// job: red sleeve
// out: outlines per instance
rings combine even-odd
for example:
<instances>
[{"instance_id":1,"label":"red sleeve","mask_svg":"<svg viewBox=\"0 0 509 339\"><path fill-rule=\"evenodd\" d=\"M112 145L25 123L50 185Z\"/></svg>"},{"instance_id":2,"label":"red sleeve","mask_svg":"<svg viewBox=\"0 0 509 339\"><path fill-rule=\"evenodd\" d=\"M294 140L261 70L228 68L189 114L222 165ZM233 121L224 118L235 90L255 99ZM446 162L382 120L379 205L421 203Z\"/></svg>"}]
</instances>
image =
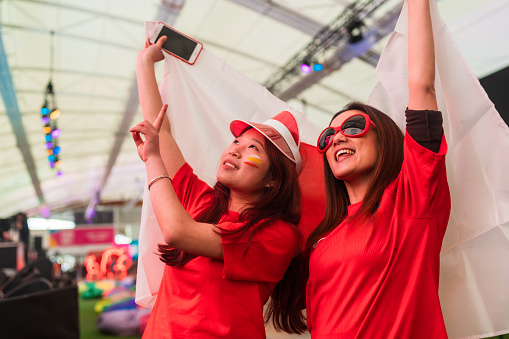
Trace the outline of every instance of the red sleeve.
<instances>
[{"instance_id":1,"label":"red sleeve","mask_svg":"<svg viewBox=\"0 0 509 339\"><path fill-rule=\"evenodd\" d=\"M183 206L194 219L201 211L207 207L211 200L212 192L212 188L196 176L189 164L185 163L175 175L172 181L173 183L173 187L180 201Z\"/></svg>"},{"instance_id":2,"label":"red sleeve","mask_svg":"<svg viewBox=\"0 0 509 339\"><path fill-rule=\"evenodd\" d=\"M407 132L404 141L404 159L399 179L400 183L398 190L398 195L399 205L405 215L416 218L426 218L437 214L444 213L450 211L450 195L447 180L445 160L445 155L447 151L447 146L444 135L442 138L439 151L436 153L422 146L413 139Z\"/></svg>"},{"instance_id":3,"label":"red sleeve","mask_svg":"<svg viewBox=\"0 0 509 339\"><path fill-rule=\"evenodd\" d=\"M222 237L224 263L223 278L227 279L236 280L266 282L277 282L281 280L288 266L295 255L298 247L298 236L291 225L282 221L277 221L261 230L254 235L251 241L249 248L245 254L249 236L248 232L239 240L230 239L227 237Z\"/></svg>"}]
</instances>

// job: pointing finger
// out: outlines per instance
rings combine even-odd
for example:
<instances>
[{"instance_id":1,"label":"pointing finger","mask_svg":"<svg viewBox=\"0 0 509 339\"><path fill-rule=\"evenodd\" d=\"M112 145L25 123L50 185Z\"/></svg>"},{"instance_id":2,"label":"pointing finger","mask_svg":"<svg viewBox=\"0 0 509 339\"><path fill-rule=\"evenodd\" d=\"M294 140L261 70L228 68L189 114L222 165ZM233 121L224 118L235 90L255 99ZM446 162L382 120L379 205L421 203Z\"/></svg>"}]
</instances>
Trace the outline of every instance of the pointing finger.
<instances>
[{"instance_id":1,"label":"pointing finger","mask_svg":"<svg viewBox=\"0 0 509 339\"><path fill-rule=\"evenodd\" d=\"M164 104L161 109L154 123L154 128L159 132L167 110L168 104Z\"/></svg>"}]
</instances>

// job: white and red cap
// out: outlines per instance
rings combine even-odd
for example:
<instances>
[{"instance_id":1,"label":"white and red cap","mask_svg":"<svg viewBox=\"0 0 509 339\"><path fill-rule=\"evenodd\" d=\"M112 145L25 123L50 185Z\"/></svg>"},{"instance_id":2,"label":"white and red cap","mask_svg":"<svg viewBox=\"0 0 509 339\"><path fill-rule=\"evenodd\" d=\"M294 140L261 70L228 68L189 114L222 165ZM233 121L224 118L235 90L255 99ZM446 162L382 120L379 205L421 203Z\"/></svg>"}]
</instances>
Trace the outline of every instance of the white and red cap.
<instances>
[{"instance_id":1,"label":"white and red cap","mask_svg":"<svg viewBox=\"0 0 509 339\"><path fill-rule=\"evenodd\" d=\"M288 158L295 163L298 175L302 170L302 161L299 150L299 132L297 123L291 112L287 111L283 111L272 118L262 123L247 122L242 120L235 120L230 123L230 129L233 135L237 137L247 129L248 125L261 133L270 141Z\"/></svg>"}]
</instances>

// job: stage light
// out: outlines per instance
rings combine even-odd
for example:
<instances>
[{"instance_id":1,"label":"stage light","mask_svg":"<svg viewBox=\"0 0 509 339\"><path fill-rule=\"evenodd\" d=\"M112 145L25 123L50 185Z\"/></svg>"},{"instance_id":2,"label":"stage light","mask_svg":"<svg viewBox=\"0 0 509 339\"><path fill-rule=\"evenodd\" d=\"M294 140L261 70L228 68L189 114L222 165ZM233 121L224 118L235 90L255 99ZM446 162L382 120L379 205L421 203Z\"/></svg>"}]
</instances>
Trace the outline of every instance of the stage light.
<instances>
[{"instance_id":1,"label":"stage light","mask_svg":"<svg viewBox=\"0 0 509 339\"><path fill-rule=\"evenodd\" d=\"M61 130L57 128L58 129L54 129L51 133L52 137L55 138L59 137L61 133Z\"/></svg>"},{"instance_id":2,"label":"stage light","mask_svg":"<svg viewBox=\"0 0 509 339\"><path fill-rule=\"evenodd\" d=\"M311 68L307 63L303 63L300 67L301 71L306 74L311 72Z\"/></svg>"},{"instance_id":3,"label":"stage light","mask_svg":"<svg viewBox=\"0 0 509 339\"><path fill-rule=\"evenodd\" d=\"M348 43L354 44L363 40L363 33L361 28L365 25L362 21L355 19L348 25L347 24L347 28L349 35Z\"/></svg>"},{"instance_id":4,"label":"stage light","mask_svg":"<svg viewBox=\"0 0 509 339\"><path fill-rule=\"evenodd\" d=\"M316 64L312 66L314 72L315 71L322 71L323 69L323 65L321 64Z\"/></svg>"},{"instance_id":5,"label":"stage light","mask_svg":"<svg viewBox=\"0 0 509 339\"><path fill-rule=\"evenodd\" d=\"M60 118L61 113L60 110L57 109L55 110L50 114L50 119L52 120L56 120L59 116Z\"/></svg>"}]
</instances>

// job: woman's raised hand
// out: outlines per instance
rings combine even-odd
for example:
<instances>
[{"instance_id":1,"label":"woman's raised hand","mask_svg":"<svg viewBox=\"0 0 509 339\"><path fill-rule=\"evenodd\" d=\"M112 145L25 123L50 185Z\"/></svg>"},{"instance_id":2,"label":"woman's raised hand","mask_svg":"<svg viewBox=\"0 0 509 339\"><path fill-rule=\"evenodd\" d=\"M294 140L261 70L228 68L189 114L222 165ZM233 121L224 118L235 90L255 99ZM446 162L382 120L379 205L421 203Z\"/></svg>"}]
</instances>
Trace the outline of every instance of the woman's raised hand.
<instances>
[{"instance_id":1,"label":"woman's raised hand","mask_svg":"<svg viewBox=\"0 0 509 339\"><path fill-rule=\"evenodd\" d=\"M149 38L146 39L144 49L139 52L138 58L142 58L153 63L155 63L164 59L164 55L162 49L164 42L166 42L167 38L166 36L161 36L155 44L151 44Z\"/></svg>"},{"instance_id":2,"label":"woman's raised hand","mask_svg":"<svg viewBox=\"0 0 509 339\"><path fill-rule=\"evenodd\" d=\"M168 105L166 104L162 106L162 107L153 125L146 120L137 124L129 130L132 134L132 136L137 148L138 154L142 161L146 162L150 156L156 156L160 157L159 140L159 133L163 121L165 116ZM145 140L142 139L141 135L145 136Z\"/></svg>"}]
</instances>

